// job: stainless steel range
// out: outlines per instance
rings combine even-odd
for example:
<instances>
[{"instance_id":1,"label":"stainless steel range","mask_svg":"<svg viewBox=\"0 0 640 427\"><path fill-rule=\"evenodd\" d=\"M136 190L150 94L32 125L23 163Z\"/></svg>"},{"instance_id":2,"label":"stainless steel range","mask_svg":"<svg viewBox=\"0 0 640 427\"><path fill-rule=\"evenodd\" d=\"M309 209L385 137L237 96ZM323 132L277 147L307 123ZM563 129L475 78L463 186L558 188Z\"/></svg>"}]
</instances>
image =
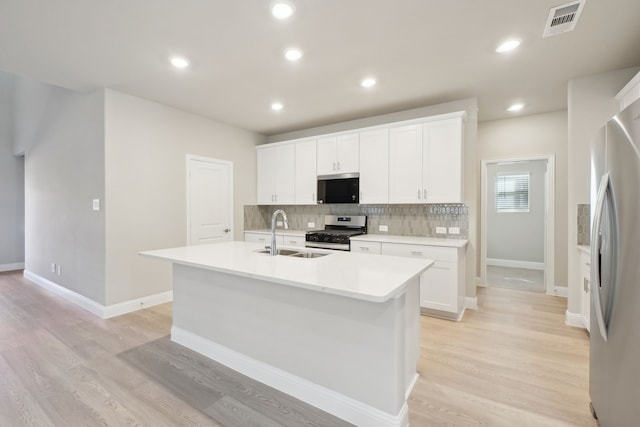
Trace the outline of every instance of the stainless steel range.
<instances>
[{"instance_id":1,"label":"stainless steel range","mask_svg":"<svg viewBox=\"0 0 640 427\"><path fill-rule=\"evenodd\" d=\"M366 234L367 228L366 224L367 220L367 216L325 215L325 229L319 230L307 231L305 238L305 247L330 249L348 251L350 250L350 237L363 234Z\"/></svg>"}]
</instances>

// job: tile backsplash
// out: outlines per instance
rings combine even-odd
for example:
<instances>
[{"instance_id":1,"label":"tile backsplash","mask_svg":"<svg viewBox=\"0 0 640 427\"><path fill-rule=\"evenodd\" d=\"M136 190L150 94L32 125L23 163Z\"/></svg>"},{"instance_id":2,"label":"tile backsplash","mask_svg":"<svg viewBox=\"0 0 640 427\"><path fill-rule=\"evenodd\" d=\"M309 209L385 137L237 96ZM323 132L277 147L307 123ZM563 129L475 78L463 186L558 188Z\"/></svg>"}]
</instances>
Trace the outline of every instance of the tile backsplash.
<instances>
[{"instance_id":1,"label":"tile backsplash","mask_svg":"<svg viewBox=\"0 0 640 427\"><path fill-rule=\"evenodd\" d=\"M577 204L577 245L590 245L590 204Z\"/></svg>"},{"instance_id":2,"label":"tile backsplash","mask_svg":"<svg viewBox=\"0 0 640 427\"><path fill-rule=\"evenodd\" d=\"M287 215L290 228L298 230L319 229L324 228L324 216L328 214L341 215L367 215L368 234L382 234L463 239L468 239L468 208L463 204L440 204L374 205L344 204L328 204L324 205L292 205L286 206L244 205L244 230L270 228L271 215L275 210L280 208L284 209ZM436 227L455 227L459 228L460 234L436 234ZM379 225L385 225L389 228L387 232L379 232ZM316 225L308 228L310 222Z\"/></svg>"}]
</instances>

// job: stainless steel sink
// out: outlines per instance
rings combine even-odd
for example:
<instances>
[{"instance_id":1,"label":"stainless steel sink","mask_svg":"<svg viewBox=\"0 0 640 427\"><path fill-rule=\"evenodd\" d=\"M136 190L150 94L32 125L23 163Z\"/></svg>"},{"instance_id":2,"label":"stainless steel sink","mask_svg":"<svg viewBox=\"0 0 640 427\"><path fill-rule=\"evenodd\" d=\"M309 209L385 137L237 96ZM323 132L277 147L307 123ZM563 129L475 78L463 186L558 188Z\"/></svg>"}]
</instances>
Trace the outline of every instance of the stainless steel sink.
<instances>
[{"instance_id":1,"label":"stainless steel sink","mask_svg":"<svg viewBox=\"0 0 640 427\"><path fill-rule=\"evenodd\" d=\"M299 258L317 258L329 255L328 253L314 252L302 251L286 249L276 249L276 255L296 257ZM271 250L267 249L262 249L255 252L262 254L269 254Z\"/></svg>"},{"instance_id":2,"label":"stainless steel sink","mask_svg":"<svg viewBox=\"0 0 640 427\"><path fill-rule=\"evenodd\" d=\"M299 252L294 254L290 255L291 257L308 258L317 258L325 256L330 254L325 253L311 252Z\"/></svg>"}]
</instances>

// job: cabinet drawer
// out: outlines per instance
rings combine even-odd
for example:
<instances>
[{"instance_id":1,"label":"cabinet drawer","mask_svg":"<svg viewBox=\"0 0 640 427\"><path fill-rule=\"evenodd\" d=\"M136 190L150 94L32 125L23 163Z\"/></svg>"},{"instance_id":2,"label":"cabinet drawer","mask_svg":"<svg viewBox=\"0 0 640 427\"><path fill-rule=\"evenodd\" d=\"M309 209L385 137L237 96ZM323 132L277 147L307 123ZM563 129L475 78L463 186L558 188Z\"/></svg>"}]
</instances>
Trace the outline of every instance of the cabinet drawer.
<instances>
[{"instance_id":1,"label":"cabinet drawer","mask_svg":"<svg viewBox=\"0 0 640 427\"><path fill-rule=\"evenodd\" d=\"M306 237L302 236L282 235L283 240L282 244L283 246L304 247L305 245L305 238Z\"/></svg>"},{"instance_id":2,"label":"cabinet drawer","mask_svg":"<svg viewBox=\"0 0 640 427\"><path fill-rule=\"evenodd\" d=\"M366 253L381 254L381 244L382 243L378 242L351 241L351 251L354 252Z\"/></svg>"},{"instance_id":3,"label":"cabinet drawer","mask_svg":"<svg viewBox=\"0 0 640 427\"><path fill-rule=\"evenodd\" d=\"M415 257L431 259L436 261L457 262L457 248L420 245L407 244L385 243L382 246L381 253L385 255L391 255L409 257Z\"/></svg>"},{"instance_id":4,"label":"cabinet drawer","mask_svg":"<svg viewBox=\"0 0 640 427\"><path fill-rule=\"evenodd\" d=\"M267 234L260 233L256 233L244 232L245 241L250 242L261 243L266 245L270 245L271 241L271 236ZM276 235L276 245L283 245L283 235Z\"/></svg>"}]
</instances>

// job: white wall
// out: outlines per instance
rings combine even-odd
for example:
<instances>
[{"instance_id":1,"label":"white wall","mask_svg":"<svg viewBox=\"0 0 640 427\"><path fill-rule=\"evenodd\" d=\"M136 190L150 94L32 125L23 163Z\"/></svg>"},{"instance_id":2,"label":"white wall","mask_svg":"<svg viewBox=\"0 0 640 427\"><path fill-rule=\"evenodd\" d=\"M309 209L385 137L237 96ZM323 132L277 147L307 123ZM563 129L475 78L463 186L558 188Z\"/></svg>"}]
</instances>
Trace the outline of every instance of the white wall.
<instances>
[{"instance_id":1,"label":"white wall","mask_svg":"<svg viewBox=\"0 0 640 427\"><path fill-rule=\"evenodd\" d=\"M32 110L40 112L38 120L17 121L16 135L31 135L25 154L25 269L101 304L105 302L104 281L104 212L92 212L92 198L104 199L104 97L102 91L86 94L81 94L50 86L45 105L33 106ZM50 267L52 262L59 264L62 270L62 276L52 273ZM27 105L30 98L16 87L16 95ZM37 129L24 129L23 126L37 126Z\"/></svg>"},{"instance_id":2,"label":"white wall","mask_svg":"<svg viewBox=\"0 0 640 427\"><path fill-rule=\"evenodd\" d=\"M577 204L590 204L589 186L590 182L590 147L591 141L597 130L619 111L618 104L614 97L638 71L638 67L624 69L590 76L586 76L570 80L568 86L569 128L568 197L568 219L570 224L575 224L577 216ZM569 255L568 259L569 271L568 277L569 283L568 307L567 311L573 313L581 313L581 288L579 266L579 255L576 248L577 242L577 226L569 227L568 238Z\"/></svg>"},{"instance_id":3,"label":"white wall","mask_svg":"<svg viewBox=\"0 0 640 427\"><path fill-rule=\"evenodd\" d=\"M567 243L566 239L568 227L567 218L567 172L566 165L568 161L567 141L568 129L566 111L554 112L479 123L478 136L478 161L503 159L520 158L542 155L554 155L556 164L555 177L555 240L554 244L555 260L555 273L554 282L555 286L567 286ZM478 195L481 190L478 179Z\"/></svg>"},{"instance_id":4,"label":"white wall","mask_svg":"<svg viewBox=\"0 0 640 427\"><path fill-rule=\"evenodd\" d=\"M524 162L512 163L491 163L487 167L487 259L544 263L545 203L545 175L547 167L547 160L533 160ZM497 175L524 174L529 175L529 212L499 212L495 209L496 201L495 183Z\"/></svg>"},{"instance_id":5,"label":"white wall","mask_svg":"<svg viewBox=\"0 0 640 427\"><path fill-rule=\"evenodd\" d=\"M14 90L15 78L11 75L0 72L0 271L20 268L24 261L24 157L13 156L13 140L14 136L13 118Z\"/></svg>"},{"instance_id":6,"label":"white wall","mask_svg":"<svg viewBox=\"0 0 640 427\"><path fill-rule=\"evenodd\" d=\"M256 145L265 141L260 135L160 104L110 90L106 90L106 259L107 305L171 290L171 269L169 264L139 257L137 252L146 250L186 245L186 153L230 161L234 163L234 239L243 239L243 205L256 203Z\"/></svg>"},{"instance_id":7,"label":"white wall","mask_svg":"<svg viewBox=\"0 0 640 427\"><path fill-rule=\"evenodd\" d=\"M275 142L355 129L365 127L459 111L467 111L467 120L465 124L464 161L464 202L468 206L469 220L469 243L466 250L466 297L476 297L477 252L479 245L478 223L476 219L478 214L479 202L477 189L480 180L478 175L477 152L478 125L477 118L477 98L471 98L462 100L376 116L293 132L273 135L268 138L268 142Z\"/></svg>"}]
</instances>

